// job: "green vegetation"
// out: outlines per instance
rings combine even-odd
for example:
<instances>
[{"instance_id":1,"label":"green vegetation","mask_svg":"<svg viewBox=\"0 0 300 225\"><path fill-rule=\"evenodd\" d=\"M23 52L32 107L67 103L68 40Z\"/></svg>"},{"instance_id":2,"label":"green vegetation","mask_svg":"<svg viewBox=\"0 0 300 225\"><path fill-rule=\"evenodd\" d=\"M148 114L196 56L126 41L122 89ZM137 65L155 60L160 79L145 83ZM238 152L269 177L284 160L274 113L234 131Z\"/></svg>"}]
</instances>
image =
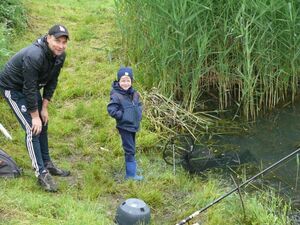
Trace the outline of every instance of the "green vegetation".
<instances>
[{"instance_id":1,"label":"green vegetation","mask_svg":"<svg viewBox=\"0 0 300 225\"><path fill-rule=\"evenodd\" d=\"M50 116L49 129L50 147L54 162L72 171L72 176L67 178L55 178L61 190L57 193L46 193L38 187L24 143L24 134L5 102L0 97L0 121L10 132L14 138L12 142L6 140L0 134L0 146L11 155L24 170L24 174L20 178L8 180L0 179L0 224L7 225L25 224L36 225L84 225L89 224L112 225L117 207L126 199L132 197L143 199L151 208L151 225L165 225L174 224L226 192L234 186L231 182L225 182L217 173L207 172L206 178L190 175L180 168L176 168L176 174L173 173L173 168L165 164L161 158L160 146L163 140L148 118L144 117L142 128L137 140L137 155L138 163L146 179L140 183L124 180L124 159L119 137L114 127L115 123L106 113L106 104L108 103L110 86L120 65L126 64L125 57L136 49L124 49L120 38L128 34L116 29L114 4L112 0L50 0L46 1L34 0L21 0L28 13L28 28L20 37L16 37L9 45L14 52L27 45L40 35L46 33L48 28L55 23L63 23L69 29L71 36L67 52L67 60L60 77L59 86L50 105ZM244 218L238 195L234 194L198 217L208 225L231 224L274 224L279 225L288 224L286 215L289 208L272 192L258 191L252 194L243 193L246 214ZM146 79L158 79L158 76L145 75ZM133 16L136 9L132 8L129 13ZM161 51L165 51L170 52L162 46ZM156 47L148 50L156 51ZM137 81L142 80L139 75ZM138 33L134 36L138 39Z\"/></svg>"},{"instance_id":2,"label":"green vegetation","mask_svg":"<svg viewBox=\"0 0 300 225\"><path fill-rule=\"evenodd\" d=\"M19 32L25 28L26 24L26 19L23 17L27 15L26 14L25 10L20 1L16 0L2 0L0 6L0 23L6 28L6 32L9 31L15 31Z\"/></svg>"},{"instance_id":3,"label":"green vegetation","mask_svg":"<svg viewBox=\"0 0 300 225\"><path fill-rule=\"evenodd\" d=\"M0 4L0 65L1 65L5 62L4 58L8 56L9 55L8 44L9 39L13 38L14 34L19 33L26 27L25 10L22 6L18 0L2 0Z\"/></svg>"},{"instance_id":4,"label":"green vegetation","mask_svg":"<svg viewBox=\"0 0 300 225\"><path fill-rule=\"evenodd\" d=\"M178 0L170 1L148 0L116 0L118 12L118 24L122 32L128 61L137 65L140 72L138 77L148 89L154 86L158 87L161 93L178 101L189 111L197 110L216 109L220 110L235 108L234 115L242 115L246 118L254 118L260 113L273 108L280 103L293 100L298 91L297 89L299 76L300 30L300 6L299 1L271 0L255 0L251 1L243 0L217 1L205 0L200 2L196 0Z\"/></svg>"}]
</instances>

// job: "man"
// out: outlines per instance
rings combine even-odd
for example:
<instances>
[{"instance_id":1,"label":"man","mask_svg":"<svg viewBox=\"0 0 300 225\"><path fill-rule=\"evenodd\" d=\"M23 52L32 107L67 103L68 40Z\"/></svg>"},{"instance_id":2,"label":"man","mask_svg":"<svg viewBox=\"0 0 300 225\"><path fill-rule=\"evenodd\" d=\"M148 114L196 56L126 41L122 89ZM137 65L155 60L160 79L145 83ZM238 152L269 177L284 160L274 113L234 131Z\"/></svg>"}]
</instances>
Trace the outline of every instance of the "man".
<instances>
[{"instance_id":1,"label":"man","mask_svg":"<svg viewBox=\"0 0 300 225\"><path fill-rule=\"evenodd\" d=\"M62 25L55 25L49 29L48 34L38 39L32 44L16 53L7 63L4 69L0 73L0 91L13 111L26 134L25 142L33 167L38 178L38 182L44 190L53 192L57 191L57 186L51 175L62 176L69 176L71 172L62 170L54 166L49 155L47 130L48 126L48 104L56 88L60 71L63 66L66 57L65 52L69 38L69 33L66 27Z\"/></svg>"}]
</instances>

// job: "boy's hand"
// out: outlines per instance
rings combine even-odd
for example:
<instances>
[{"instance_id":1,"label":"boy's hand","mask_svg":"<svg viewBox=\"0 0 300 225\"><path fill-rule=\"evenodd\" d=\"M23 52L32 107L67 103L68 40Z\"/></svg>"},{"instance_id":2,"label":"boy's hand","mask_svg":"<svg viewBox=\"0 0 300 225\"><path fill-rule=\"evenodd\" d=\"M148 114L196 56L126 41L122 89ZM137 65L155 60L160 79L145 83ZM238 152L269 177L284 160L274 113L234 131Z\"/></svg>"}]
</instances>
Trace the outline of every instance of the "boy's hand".
<instances>
[{"instance_id":1,"label":"boy's hand","mask_svg":"<svg viewBox=\"0 0 300 225\"><path fill-rule=\"evenodd\" d=\"M118 110L116 113L116 117L115 118L119 120L122 119L123 113L123 111L122 110Z\"/></svg>"}]
</instances>

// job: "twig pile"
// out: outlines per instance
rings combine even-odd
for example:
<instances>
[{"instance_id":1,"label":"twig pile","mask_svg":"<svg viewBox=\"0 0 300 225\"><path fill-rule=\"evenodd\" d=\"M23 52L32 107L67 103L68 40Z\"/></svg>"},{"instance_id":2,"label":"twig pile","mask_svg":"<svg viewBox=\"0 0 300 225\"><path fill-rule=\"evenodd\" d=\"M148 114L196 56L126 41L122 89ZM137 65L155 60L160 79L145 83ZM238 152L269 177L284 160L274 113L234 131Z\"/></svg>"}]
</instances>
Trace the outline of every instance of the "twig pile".
<instances>
[{"instance_id":1,"label":"twig pile","mask_svg":"<svg viewBox=\"0 0 300 225\"><path fill-rule=\"evenodd\" d=\"M199 112L195 113L188 111L183 108L178 104L170 99L160 94L156 89L152 89L150 93L144 93L143 97L144 99L144 111L147 118L152 122L156 129L161 130L166 130L174 134L183 133L188 133L196 139L196 136L202 133L207 133L210 127L214 125L219 118L216 117L206 112Z\"/></svg>"}]
</instances>

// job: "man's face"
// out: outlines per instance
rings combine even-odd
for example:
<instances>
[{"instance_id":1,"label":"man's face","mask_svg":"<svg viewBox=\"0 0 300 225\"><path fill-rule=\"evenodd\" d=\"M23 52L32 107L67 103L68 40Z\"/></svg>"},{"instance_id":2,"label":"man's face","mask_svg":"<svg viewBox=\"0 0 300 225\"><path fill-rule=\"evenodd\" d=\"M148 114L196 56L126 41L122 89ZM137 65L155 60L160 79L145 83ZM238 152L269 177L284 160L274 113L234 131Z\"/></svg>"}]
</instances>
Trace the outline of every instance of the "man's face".
<instances>
[{"instance_id":1,"label":"man's face","mask_svg":"<svg viewBox=\"0 0 300 225\"><path fill-rule=\"evenodd\" d=\"M65 50L67 46L67 42L68 40L66 36L62 36L57 38L55 36L51 35L47 35L47 39L48 45L54 56L58 56L64 53Z\"/></svg>"},{"instance_id":2,"label":"man's face","mask_svg":"<svg viewBox=\"0 0 300 225\"><path fill-rule=\"evenodd\" d=\"M123 90L127 90L131 87L132 83L131 78L129 76L125 75L126 76L122 76L119 81L119 85Z\"/></svg>"}]
</instances>

